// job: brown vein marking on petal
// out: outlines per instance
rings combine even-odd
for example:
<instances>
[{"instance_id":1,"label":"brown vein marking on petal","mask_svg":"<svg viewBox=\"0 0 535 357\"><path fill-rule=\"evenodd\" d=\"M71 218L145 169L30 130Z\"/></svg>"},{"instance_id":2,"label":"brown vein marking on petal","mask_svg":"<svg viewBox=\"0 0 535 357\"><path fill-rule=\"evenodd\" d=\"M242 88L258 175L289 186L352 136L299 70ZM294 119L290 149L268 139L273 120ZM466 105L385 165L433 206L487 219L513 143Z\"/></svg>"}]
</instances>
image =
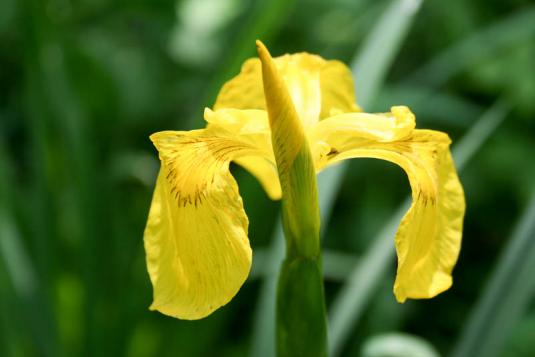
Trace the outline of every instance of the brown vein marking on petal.
<instances>
[{"instance_id":1,"label":"brown vein marking on petal","mask_svg":"<svg viewBox=\"0 0 535 357\"><path fill-rule=\"evenodd\" d=\"M327 154L327 158L328 156L329 158L334 156L338 154L340 152L335 148L333 146Z\"/></svg>"},{"instance_id":2,"label":"brown vein marking on petal","mask_svg":"<svg viewBox=\"0 0 535 357\"><path fill-rule=\"evenodd\" d=\"M182 207L189 205L197 206L201 204L206 197L207 192L213 189L217 189L217 180L227 167L229 162L236 157L249 153L253 153L254 149L249 146L227 138L211 137L193 137L178 134L164 138L156 145L160 151L160 155L165 172L165 177L170 186L169 193L176 200L178 205Z\"/></svg>"}]
</instances>

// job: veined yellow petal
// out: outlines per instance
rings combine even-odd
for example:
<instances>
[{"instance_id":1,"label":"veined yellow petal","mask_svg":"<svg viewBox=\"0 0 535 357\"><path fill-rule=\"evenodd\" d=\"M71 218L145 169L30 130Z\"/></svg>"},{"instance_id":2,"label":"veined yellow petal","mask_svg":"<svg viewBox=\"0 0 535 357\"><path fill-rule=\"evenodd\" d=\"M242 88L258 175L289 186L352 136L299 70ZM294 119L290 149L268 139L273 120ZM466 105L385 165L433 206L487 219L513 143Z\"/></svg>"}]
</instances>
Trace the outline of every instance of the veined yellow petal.
<instances>
[{"instance_id":1,"label":"veined yellow petal","mask_svg":"<svg viewBox=\"0 0 535 357\"><path fill-rule=\"evenodd\" d=\"M233 108L227 108L219 109L214 111L206 108L204 113L204 117L208 124L208 126L217 126L223 128L228 131L240 135L267 135L269 138L270 130L268 117L266 110L258 110L252 109L241 110Z\"/></svg>"},{"instance_id":2,"label":"veined yellow petal","mask_svg":"<svg viewBox=\"0 0 535 357\"><path fill-rule=\"evenodd\" d=\"M321 68L320 75L321 101L321 107L320 120L338 114L349 112L360 112L361 108L356 104L355 87L352 74L350 70L344 63L334 60L325 62L327 63Z\"/></svg>"},{"instance_id":3,"label":"veined yellow petal","mask_svg":"<svg viewBox=\"0 0 535 357\"><path fill-rule=\"evenodd\" d=\"M316 123L319 119L322 101L320 83L320 76L321 68L325 65L325 61L321 57L304 53L292 55L285 55L279 58L275 61L277 69L284 81L293 103L293 105L304 127L306 128Z\"/></svg>"},{"instance_id":4,"label":"veined yellow petal","mask_svg":"<svg viewBox=\"0 0 535 357\"><path fill-rule=\"evenodd\" d=\"M268 196L272 200L280 200L282 196L282 192L276 166L273 162L258 156L250 156L248 157L243 157L235 159L234 162L241 166L254 176L260 183Z\"/></svg>"},{"instance_id":5,"label":"veined yellow petal","mask_svg":"<svg viewBox=\"0 0 535 357\"><path fill-rule=\"evenodd\" d=\"M397 275L394 290L397 300L402 302L409 298L430 298L448 289L452 283L451 272L457 260L460 249L465 205L464 194L449 151L450 140L446 134L428 130L411 130L413 117L403 108L397 115L375 115L378 123L374 126L370 117L356 116L352 118L346 118L349 123L342 124L338 118L331 123L329 118L322 123L323 141L319 139L319 131L313 133L314 140L319 140L317 145L325 155L316 157L320 162L316 165L320 168L345 159L363 157L387 160L401 166L407 174L412 190L412 205L402 220L395 238L398 261Z\"/></svg>"},{"instance_id":6,"label":"veined yellow petal","mask_svg":"<svg viewBox=\"0 0 535 357\"><path fill-rule=\"evenodd\" d=\"M302 122L304 127L309 127L321 119L338 113L361 111L356 103L353 80L349 69L340 61L327 61L318 56L305 53L298 53L274 58L275 64L287 87L296 110ZM252 58L245 62L239 74L224 85L217 98L214 109L230 108L241 109L266 109L262 81L261 65L258 58Z\"/></svg>"},{"instance_id":7,"label":"veined yellow petal","mask_svg":"<svg viewBox=\"0 0 535 357\"><path fill-rule=\"evenodd\" d=\"M219 93L213 108L215 110L226 108L243 109L260 109L265 110L266 108L262 84L261 64L258 58L250 58L243 63L239 74L224 84Z\"/></svg>"},{"instance_id":8,"label":"veined yellow petal","mask_svg":"<svg viewBox=\"0 0 535 357\"><path fill-rule=\"evenodd\" d=\"M413 113L405 106L396 106L391 108L391 112L379 114L359 113L348 113L336 115L320 122L307 132L312 151L315 159L316 170L319 171L331 160L334 155L358 147L362 147L374 142L390 142L403 139L409 136L413 131L415 127L415 118Z\"/></svg>"},{"instance_id":9,"label":"veined yellow petal","mask_svg":"<svg viewBox=\"0 0 535 357\"><path fill-rule=\"evenodd\" d=\"M208 123L208 128L213 129L227 130L240 137L240 140L248 142L252 146L257 148L264 154L261 156L255 156L239 157L233 160L248 171L257 178L270 198L274 200L279 200L282 194L273 152L271 141L271 135L266 111L262 110L250 110L222 109L215 111L206 108L205 113L205 118Z\"/></svg>"},{"instance_id":10,"label":"veined yellow petal","mask_svg":"<svg viewBox=\"0 0 535 357\"><path fill-rule=\"evenodd\" d=\"M151 138L158 150L161 161L161 168L155 190L144 237L148 270L154 289L154 300L150 308L171 316L183 319L198 319L206 316L229 301L237 292L247 277L251 266L251 251L247 236L248 222L236 184L228 169L229 162L236 157L257 155L257 149L220 133L216 136L207 129L188 132L174 132L170 131L153 134Z\"/></svg>"}]
</instances>

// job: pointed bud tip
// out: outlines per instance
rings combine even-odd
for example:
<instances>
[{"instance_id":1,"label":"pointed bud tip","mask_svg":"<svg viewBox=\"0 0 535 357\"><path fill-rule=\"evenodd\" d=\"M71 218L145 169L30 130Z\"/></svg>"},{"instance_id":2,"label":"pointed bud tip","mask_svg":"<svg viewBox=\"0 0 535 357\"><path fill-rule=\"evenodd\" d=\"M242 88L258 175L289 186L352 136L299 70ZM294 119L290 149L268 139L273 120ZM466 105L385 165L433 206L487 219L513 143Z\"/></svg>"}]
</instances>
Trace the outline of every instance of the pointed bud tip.
<instances>
[{"instance_id":1,"label":"pointed bud tip","mask_svg":"<svg viewBox=\"0 0 535 357\"><path fill-rule=\"evenodd\" d=\"M271 58L271 56L268 50L261 40L256 40L256 42L257 52L259 57L262 62L265 62L266 60Z\"/></svg>"}]
</instances>

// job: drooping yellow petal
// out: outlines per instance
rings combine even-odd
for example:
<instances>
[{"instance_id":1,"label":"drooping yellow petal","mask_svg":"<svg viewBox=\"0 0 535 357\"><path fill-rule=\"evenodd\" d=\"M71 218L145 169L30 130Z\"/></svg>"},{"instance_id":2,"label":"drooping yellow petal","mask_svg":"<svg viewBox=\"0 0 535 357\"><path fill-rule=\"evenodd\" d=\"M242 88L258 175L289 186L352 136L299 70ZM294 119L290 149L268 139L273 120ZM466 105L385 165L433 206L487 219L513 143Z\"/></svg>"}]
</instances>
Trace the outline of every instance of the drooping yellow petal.
<instances>
[{"instance_id":1,"label":"drooping yellow petal","mask_svg":"<svg viewBox=\"0 0 535 357\"><path fill-rule=\"evenodd\" d=\"M319 169L345 159L363 157L387 160L401 166L407 174L412 190L412 205L402 220L395 238L398 261L397 275L394 290L397 300L402 302L409 298L430 298L448 289L452 283L451 272L457 260L461 245L462 225L465 209L464 194L455 169L449 150L450 141L446 134L428 130L414 130L414 117L406 107L394 107L392 113L379 115L361 114L347 115L343 118L337 117L323 121L310 134L310 141L315 140L316 153L317 167Z\"/></svg>"},{"instance_id":2,"label":"drooping yellow petal","mask_svg":"<svg viewBox=\"0 0 535 357\"><path fill-rule=\"evenodd\" d=\"M234 159L235 162L243 167L257 178L270 198L278 201L281 197L281 189L271 143L271 135L266 111L262 110L250 110L222 109L215 111L205 109L205 119L208 123L208 128L219 127L231 132L240 137L240 140L248 142L252 146L263 152L263 156L245 156Z\"/></svg>"},{"instance_id":3,"label":"drooping yellow petal","mask_svg":"<svg viewBox=\"0 0 535 357\"><path fill-rule=\"evenodd\" d=\"M309 127L321 119L338 113L361 111L356 103L353 80L349 69L341 61L327 61L318 56L305 53L298 53L274 58L277 69L285 82L295 107L305 127ZM245 62L239 74L224 85L217 98L214 109L230 108L241 109L266 109L262 84L261 64L258 58L252 58Z\"/></svg>"},{"instance_id":4,"label":"drooping yellow petal","mask_svg":"<svg viewBox=\"0 0 535 357\"><path fill-rule=\"evenodd\" d=\"M207 129L188 132L162 132L153 134L151 138L158 150L161 161L161 168L155 190L144 237L148 269L154 290L154 300L150 308L171 316L183 319L198 319L206 316L227 303L237 292L247 277L251 266L251 251L247 237L248 221L237 186L228 169L229 162L236 157L258 154L256 149L245 142L237 141L223 132Z\"/></svg>"},{"instance_id":5,"label":"drooping yellow petal","mask_svg":"<svg viewBox=\"0 0 535 357\"><path fill-rule=\"evenodd\" d=\"M361 147L378 142L389 142L402 140L410 135L413 131L415 127L415 118L413 114L407 107L401 106L391 107L391 112L382 114L356 113L348 113L336 115L320 122L309 130L307 133L315 161L316 171L321 171L327 164L337 162L332 160L338 154L357 147Z\"/></svg>"},{"instance_id":6,"label":"drooping yellow petal","mask_svg":"<svg viewBox=\"0 0 535 357\"><path fill-rule=\"evenodd\" d=\"M282 196L282 193L277 171L276 165L270 161L258 156L249 156L235 159L234 162L243 167L258 180L268 196L272 200L280 200Z\"/></svg>"}]
</instances>

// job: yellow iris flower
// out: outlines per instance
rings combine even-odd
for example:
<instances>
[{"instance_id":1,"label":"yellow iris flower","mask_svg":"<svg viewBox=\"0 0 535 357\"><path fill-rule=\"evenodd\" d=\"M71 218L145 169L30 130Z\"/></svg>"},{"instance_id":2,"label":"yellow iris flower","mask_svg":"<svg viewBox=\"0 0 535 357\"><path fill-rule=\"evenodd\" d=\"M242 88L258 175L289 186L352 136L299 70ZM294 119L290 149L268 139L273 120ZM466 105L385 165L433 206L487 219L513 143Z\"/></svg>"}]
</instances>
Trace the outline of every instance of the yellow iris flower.
<instances>
[{"instance_id":1,"label":"yellow iris flower","mask_svg":"<svg viewBox=\"0 0 535 357\"><path fill-rule=\"evenodd\" d=\"M373 114L363 113L356 102L352 77L348 68L340 61L328 61L318 56L305 53L286 55L272 59L265 47L259 42L259 58L247 59L238 75L224 85L213 108L205 110L206 128L192 131L162 131L150 136L159 153L161 163L144 237L148 269L154 290L154 300L150 308L181 319L196 319L203 318L230 301L247 278L252 263L252 254L248 238L248 222L236 182L228 170L231 161L241 165L258 179L271 199L281 199L281 189L273 149L265 96L278 93L263 93L262 64L273 70L263 74L284 81L301 124L279 128L275 141L280 141L285 150L298 150L303 143L292 143L296 129L305 133L317 173L345 159L365 157L386 160L397 164L407 173L412 191L412 205L401 221L395 240L398 262L394 292L398 301L402 302L409 298L430 298L448 289L452 283L451 272L459 254L465 205L464 196L449 150L450 139L446 134L436 131L415 129L415 116L406 106L395 106L387 113Z\"/></svg>"}]
</instances>

